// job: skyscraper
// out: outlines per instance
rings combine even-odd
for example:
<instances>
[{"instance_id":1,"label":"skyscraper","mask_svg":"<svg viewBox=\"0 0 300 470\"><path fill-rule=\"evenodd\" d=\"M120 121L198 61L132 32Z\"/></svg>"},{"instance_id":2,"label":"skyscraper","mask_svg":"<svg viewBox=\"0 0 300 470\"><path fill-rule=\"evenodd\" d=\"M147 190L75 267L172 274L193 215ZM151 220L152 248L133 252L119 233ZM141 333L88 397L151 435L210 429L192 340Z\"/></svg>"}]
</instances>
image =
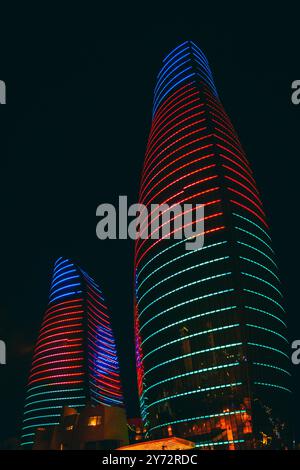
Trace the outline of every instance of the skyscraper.
<instances>
[{"instance_id":1,"label":"skyscraper","mask_svg":"<svg viewBox=\"0 0 300 470\"><path fill-rule=\"evenodd\" d=\"M22 434L22 446L30 448L33 444L35 433L38 428L45 428L58 424L63 407L66 406L80 410L87 405L123 406L118 360L109 312L107 308L103 294L93 279L77 265L68 259L59 258L54 266L48 304L36 344L26 392Z\"/></svg>"},{"instance_id":2,"label":"skyscraper","mask_svg":"<svg viewBox=\"0 0 300 470\"><path fill-rule=\"evenodd\" d=\"M289 360L285 310L282 303L282 290L265 213L252 171L234 128L220 101L208 62L202 51L191 41L186 41L171 51L165 58L157 79L154 95L152 122L141 179L139 202L146 206L152 218L160 215L150 208L150 204L204 204L204 247L197 250L185 250L185 240L150 239L137 239L135 253L135 325L138 384L142 417L152 438L174 434L179 437L192 438L198 447L234 449L271 445L279 447L289 440L286 434L286 422L290 392ZM141 225L141 232L145 231L149 220L145 217ZM175 228L170 225L170 234L174 235Z\"/></svg>"}]
</instances>

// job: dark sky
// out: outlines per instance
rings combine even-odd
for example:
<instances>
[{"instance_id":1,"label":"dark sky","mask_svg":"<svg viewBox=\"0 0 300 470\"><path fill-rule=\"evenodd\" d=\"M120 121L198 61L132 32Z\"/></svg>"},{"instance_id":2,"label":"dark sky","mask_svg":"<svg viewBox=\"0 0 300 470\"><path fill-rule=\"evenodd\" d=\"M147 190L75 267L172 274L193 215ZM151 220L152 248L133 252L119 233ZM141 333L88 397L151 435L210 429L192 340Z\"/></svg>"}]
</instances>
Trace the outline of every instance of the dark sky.
<instances>
[{"instance_id":1,"label":"dark sky","mask_svg":"<svg viewBox=\"0 0 300 470\"><path fill-rule=\"evenodd\" d=\"M35 16L25 20L21 11L1 35L0 78L7 84L7 106L0 106L1 164L1 214L2 228L1 259L0 338L7 343L7 366L0 366L0 440L19 434L24 390L32 349L46 305L52 265L57 256L70 257L91 275L103 289L112 314L121 360L121 366L129 417L137 414L133 347L132 270L133 241L100 241L95 237L96 207L103 202L117 204L118 195L127 195L131 204L136 201L147 136L151 120L152 93L163 56L184 39L192 39L201 47L208 57L221 99L239 135L253 168L271 226L286 297L291 339L300 339L300 319L298 305L298 270L299 261L298 236L299 134L300 108L291 103L291 81L300 79L298 11L264 11L244 7L240 10L206 14L199 3L198 9L192 11L189 17L180 13L164 22L157 13L151 21L144 12L141 20L128 22L117 7L114 15L108 16L101 11L75 19L67 12L58 12L54 20L44 11L37 21ZM293 366L295 397L300 393L300 366ZM300 406L295 399L295 422L300 421Z\"/></svg>"}]
</instances>

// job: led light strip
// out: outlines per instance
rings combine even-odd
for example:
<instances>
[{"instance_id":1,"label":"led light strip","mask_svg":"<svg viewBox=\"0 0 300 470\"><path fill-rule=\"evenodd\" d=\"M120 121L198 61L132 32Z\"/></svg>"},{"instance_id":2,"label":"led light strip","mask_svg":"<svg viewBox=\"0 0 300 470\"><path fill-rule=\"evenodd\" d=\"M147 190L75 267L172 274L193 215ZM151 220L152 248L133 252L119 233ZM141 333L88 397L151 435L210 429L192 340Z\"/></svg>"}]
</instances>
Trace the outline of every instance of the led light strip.
<instances>
[{"instance_id":1,"label":"led light strip","mask_svg":"<svg viewBox=\"0 0 300 470\"><path fill-rule=\"evenodd\" d=\"M150 351L143 357L143 361L152 354L157 351L174 344L194 337L225 330L238 327L241 326L238 324L234 324L230 325L227 325L206 330L200 331L199 332L188 335L183 338L181 337L163 344Z\"/></svg>"},{"instance_id":2,"label":"led light strip","mask_svg":"<svg viewBox=\"0 0 300 470\"><path fill-rule=\"evenodd\" d=\"M158 403L160 403L174 399L184 396L190 395L193 394L204 393L208 391L224 389L229 388L237 387L242 385L242 382L236 382L234 383L225 384L209 387L203 388L199 390L200 389L193 390L186 392L168 396L168 397L164 398L154 401L148 405L146 405L147 410L148 409Z\"/></svg>"}]
</instances>

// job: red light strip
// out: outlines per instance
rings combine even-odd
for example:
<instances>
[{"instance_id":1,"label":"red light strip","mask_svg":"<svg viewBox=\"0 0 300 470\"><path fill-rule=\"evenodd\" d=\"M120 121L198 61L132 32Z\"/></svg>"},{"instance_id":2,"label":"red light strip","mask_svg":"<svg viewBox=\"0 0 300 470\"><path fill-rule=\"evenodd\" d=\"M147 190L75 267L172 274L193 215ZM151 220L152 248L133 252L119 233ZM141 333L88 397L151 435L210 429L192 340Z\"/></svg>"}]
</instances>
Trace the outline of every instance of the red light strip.
<instances>
[{"instance_id":1,"label":"red light strip","mask_svg":"<svg viewBox=\"0 0 300 470\"><path fill-rule=\"evenodd\" d=\"M221 153L220 152L220 157L224 158L225 159L235 165L241 170L246 173L247 176L252 179L253 183L252 182L253 187L257 188L256 187L255 182L252 176L247 170L247 169L229 157Z\"/></svg>"},{"instance_id":2,"label":"red light strip","mask_svg":"<svg viewBox=\"0 0 300 470\"><path fill-rule=\"evenodd\" d=\"M155 117L152 123L150 134L150 140L152 136L152 131L156 129L160 125L165 122L166 118L171 116L175 113L170 113L171 110L175 108L181 103L194 96L197 95L197 90L192 85L188 90L182 91L182 89L179 89L178 92L183 91L177 95L170 96L170 101L168 104L164 103L164 105L160 108ZM182 87L186 89L186 86ZM192 100L187 103L189 104ZM176 108L179 109L181 108Z\"/></svg>"},{"instance_id":3,"label":"red light strip","mask_svg":"<svg viewBox=\"0 0 300 470\"><path fill-rule=\"evenodd\" d=\"M236 190L230 187L228 187L228 190L237 194L241 197L245 199L255 206L261 213L264 217L265 215L265 214L261 207L257 204L250 198L239 191Z\"/></svg>"},{"instance_id":4,"label":"red light strip","mask_svg":"<svg viewBox=\"0 0 300 470\"><path fill-rule=\"evenodd\" d=\"M206 121L206 118L202 118L197 121L196 120L183 127L169 135L164 141L153 150L151 152L149 155L149 159L147 160L151 159L152 155L158 151L158 149L164 146L163 148L158 155L159 156L165 151L172 146L185 138L189 137L189 136L201 131L202 130L206 129L206 126L202 129L197 129L187 134L186 134L180 138L175 140L170 144L166 146L165 145L168 141L177 135L190 128L196 125ZM199 115L204 114L204 110L202 113L196 113ZM182 122L179 122L178 125L182 125ZM183 120L185 121L188 119L186 118Z\"/></svg>"},{"instance_id":5,"label":"red light strip","mask_svg":"<svg viewBox=\"0 0 300 470\"><path fill-rule=\"evenodd\" d=\"M52 338L63 335L66 335L66 332L62 333L60 333L53 335L51 335L45 338L43 338L43 342L44 341L49 338ZM40 344L36 347L36 350L39 350L40 348L53 343L53 339L52 341ZM81 330L76 330L68 331L68 334L82 333L83 332L82 328ZM57 341L63 341L64 339L60 340ZM40 340L37 342L40 343Z\"/></svg>"},{"instance_id":6,"label":"red light strip","mask_svg":"<svg viewBox=\"0 0 300 470\"><path fill-rule=\"evenodd\" d=\"M74 318L78 319L82 319L82 315L81 315L77 317L72 317L72 319L66 318L68 319L56 320L56 318L60 318L64 316L69 316L70 314L68 313L64 313L66 314L60 314L56 315L51 318L47 319L46 325L44 321L42 324L43 325L40 331L40 332L49 326L60 323L68 322L72 320ZM74 312L71 313L78 314L82 314L83 312L83 310Z\"/></svg>"},{"instance_id":7,"label":"red light strip","mask_svg":"<svg viewBox=\"0 0 300 470\"><path fill-rule=\"evenodd\" d=\"M199 193L188 196L180 201L178 201L178 204L181 204L187 201L195 199L197 197L201 196L205 194L208 194L220 189L220 187L215 187L199 192ZM142 236L146 229L148 229L153 223L156 220L160 217L160 214L153 218L153 214L158 211L155 208L154 210L150 212L149 217L145 220L150 220L147 225L144 229L140 231L140 237L137 241L143 240L142 239ZM177 217L180 217L188 212L195 209L193 208L190 210L188 210L182 213L178 216L173 217L170 221L174 221ZM215 203L215 201L209 201L201 204L208 206ZM162 224L153 232L151 232L150 236L155 232L161 228L166 224ZM220 198L216 201L220 202ZM141 224L141 229L143 225L144 224Z\"/></svg>"},{"instance_id":8,"label":"red light strip","mask_svg":"<svg viewBox=\"0 0 300 470\"><path fill-rule=\"evenodd\" d=\"M79 372L81 373L74 373L64 374L52 376L52 375L36 379L33 380L29 382L29 385L31 385L34 383L47 380L50 379L54 379L62 377L74 377L83 376L84 374L84 372ZM72 383L71 381L70 383ZM50 385L52 385L51 383Z\"/></svg>"},{"instance_id":9,"label":"red light strip","mask_svg":"<svg viewBox=\"0 0 300 470\"><path fill-rule=\"evenodd\" d=\"M177 148L161 159L159 161L153 169L150 172L149 169L153 164L163 153L176 144L181 141L184 140L192 135L199 134L203 133L202 132L207 130L206 126L199 129L193 131L184 136L181 137L173 142L160 152L152 159L150 165L144 170L148 172L148 177L153 172L155 168L159 165L167 158L169 158L180 150L192 144L200 141L209 136L202 136ZM210 136L212 135L211 133Z\"/></svg>"},{"instance_id":10,"label":"red light strip","mask_svg":"<svg viewBox=\"0 0 300 470\"><path fill-rule=\"evenodd\" d=\"M164 125L157 134L154 143L149 147L148 152L152 154L152 150L154 147L156 151L165 142L162 142L158 147L157 145L160 140L171 131L177 128L185 122L200 116L204 114L205 112L204 110L188 116L184 118L179 122L177 122L178 117L177 115L175 119L172 119L176 121L176 124L170 127L158 138L158 135L160 135L163 129L167 126L169 126L170 122L165 126ZM186 111L182 113L180 114L184 116L187 112L191 112L193 110L203 107L203 104L199 104L190 108ZM150 156L144 161L144 167L148 160L149 160Z\"/></svg>"},{"instance_id":11,"label":"red light strip","mask_svg":"<svg viewBox=\"0 0 300 470\"><path fill-rule=\"evenodd\" d=\"M249 188L245 185L239 181L229 176L225 175L225 178L237 184L242 187L253 195L253 196L261 205L261 202L257 194L255 193Z\"/></svg>"},{"instance_id":12,"label":"red light strip","mask_svg":"<svg viewBox=\"0 0 300 470\"><path fill-rule=\"evenodd\" d=\"M241 178L247 182L256 192L259 197L258 190L254 184L253 184L251 180L250 180L245 176L236 170L229 166L224 164L222 164L222 168L223 167L232 172L236 174Z\"/></svg>"},{"instance_id":13,"label":"red light strip","mask_svg":"<svg viewBox=\"0 0 300 470\"><path fill-rule=\"evenodd\" d=\"M228 145L234 148L238 153L238 155L237 155L232 151L229 150L231 149L225 148L225 149L241 161L250 171L252 173L251 169L250 168L249 163L241 151L235 146L217 134L214 134L216 138L224 142ZM220 144L216 144L219 145L221 148L221 145Z\"/></svg>"},{"instance_id":14,"label":"red light strip","mask_svg":"<svg viewBox=\"0 0 300 470\"><path fill-rule=\"evenodd\" d=\"M72 356L74 355L83 353L83 349L79 349L72 352L62 352L54 354L50 354L43 356L40 357L42 358L36 358L32 363L33 366L36 362L40 362L45 360L46 359L55 357L59 356L72 355Z\"/></svg>"},{"instance_id":15,"label":"red light strip","mask_svg":"<svg viewBox=\"0 0 300 470\"><path fill-rule=\"evenodd\" d=\"M156 115L152 122L152 123L156 123L162 116L165 112L165 111L169 109L172 104L174 108L174 100L177 104L178 103L179 99L192 91L197 91L194 85L190 82L190 83L186 84L177 90L164 101L163 106L159 107L157 111Z\"/></svg>"},{"instance_id":16,"label":"red light strip","mask_svg":"<svg viewBox=\"0 0 300 470\"><path fill-rule=\"evenodd\" d=\"M153 189L163 182L164 180L169 178L170 176L191 165L195 163L206 159L215 156L213 153L211 153L200 157L176 168L161 179L151 188L151 191L148 191L144 197L148 197L146 196L151 193ZM142 192L140 196L142 198L144 192L154 179L156 179L158 175L164 171L171 165L172 165L178 160L182 158L182 156L177 159L173 161L166 166L155 174L151 179L144 187Z\"/></svg>"},{"instance_id":17,"label":"red light strip","mask_svg":"<svg viewBox=\"0 0 300 470\"><path fill-rule=\"evenodd\" d=\"M265 220L254 211L249 208L246 206L242 204L235 200L230 200L230 202L237 205L241 207L247 211L251 213L256 217L268 228L270 228L269 227Z\"/></svg>"},{"instance_id":18,"label":"red light strip","mask_svg":"<svg viewBox=\"0 0 300 470\"><path fill-rule=\"evenodd\" d=\"M167 133L171 130L170 125L175 122L177 122L176 123L172 128L176 128L178 124L177 124L178 119L196 109L198 109L204 106L204 104L199 102L198 98L196 98L192 103L197 102L198 104L194 106L190 107L187 108L187 105L186 105L180 108L186 108L185 110L178 114L172 119L167 121L167 123L163 126L158 129L157 132L155 130L155 135L153 135L153 139L155 136L155 141L150 144L148 141L147 152L147 158L144 163L143 167L145 168L146 167L146 163L148 163L149 157L148 159L148 154L152 149L155 144L158 137L165 129L168 129L164 132ZM184 120L188 120L188 119L192 118L192 114L191 116L187 116ZM203 111L199 114L201 114L205 113L205 111ZM162 137L162 135L159 139L159 141Z\"/></svg>"},{"instance_id":19,"label":"red light strip","mask_svg":"<svg viewBox=\"0 0 300 470\"><path fill-rule=\"evenodd\" d=\"M171 183L170 183L162 189L155 194L148 202L147 200L147 204L149 204L155 199L163 192L167 189L180 181L184 180L184 179L188 178L193 175L216 167L216 164L212 164L201 168L188 173L175 180Z\"/></svg>"},{"instance_id":20,"label":"red light strip","mask_svg":"<svg viewBox=\"0 0 300 470\"><path fill-rule=\"evenodd\" d=\"M184 159L184 158L197 152L201 152L209 148L213 147L213 144L206 144L208 145L203 145L181 155L175 159L173 160L160 170L154 175L151 180L153 180L157 175L166 170L169 166L173 165L180 160ZM143 184L141 186L139 200L141 200L141 195L142 191L145 191L146 187L145 188L145 183L151 174L165 159L169 157L170 156L166 156L158 163L155 166L147 176L144 180Z\"/></svg>"}]
</instances>

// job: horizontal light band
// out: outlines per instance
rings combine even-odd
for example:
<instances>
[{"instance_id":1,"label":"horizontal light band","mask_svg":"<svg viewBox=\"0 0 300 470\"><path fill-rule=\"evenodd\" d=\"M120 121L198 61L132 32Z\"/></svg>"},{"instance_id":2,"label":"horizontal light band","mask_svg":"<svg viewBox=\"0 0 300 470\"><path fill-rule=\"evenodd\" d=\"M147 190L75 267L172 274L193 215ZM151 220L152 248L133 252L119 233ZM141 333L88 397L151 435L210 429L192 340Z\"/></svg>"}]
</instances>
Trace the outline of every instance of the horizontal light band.
<instances>
[{"instance_id":1,"label":"horizontal light band","mask_svg":"<svg viewBox=\"0 0 300 470\"><path fill-rule=\"evenodd\" d=\"M176 339L166 343L154 349L149 352L143 357L143 361L150 355L159 350L176 343L185 340L198 336L208 334L213 332L225 330L238 327L241 326L238 324L233 324L231 325L227 325L206 330L195 333L182 337Z\"/></svg>"},{"instance_id":2,"label":"horizontal light band","mask_svg":"<svg viewBox=\"0 0 300 470\"><path fill-rule=\"evenodd\" d=\"M277 370L278 370L285 373L290 376L291 376L291 373L280 367L265 363L255 362L253 362L254 365L270 368Z\"/></svg>"},{"instance_id":3,"label":"horizontal light band","mask_svg":"<svg viewBox=\"0 0 300 470\"><path fill-rule=\"evenodd\" d=\"M153 431L153 430L168 426L175 424L184 423L205 419L218 418L224 416L238 415L246 413L246 410L237 410L239 411L235 411L211 414L192 417L193 418L188 418L180 419L168 422L149 428L149 431Z\"/></svg>"},{"instance_id":4,"label":"horizontal light band","mask_svg":"<svg viewBox=\"0 0 300 470\"><path fill-rule=\"evenodd\" d=\"M263 330L278 336L286 342L289 343L289 341L282 335L277 332L272 330L268 328L262 327L258 325L250 324L247 323L246 326Z\"/></svg>"},{"instance_id":5,"label":"horizontal light band","mask_svg":"<svg viewBox=\"0 0 300 470\"><path fill-rule=\"evenodd\" d=\"M281 389L290 393L292 393L290 389L286 388L286 387L275 384L260 382L254 382L254 384L263 386L267 386L268 387Z\"/></svg>"},{"instance_id":6,"label":"horizontal light band","mask_svg":"<svg viewBox=\"0 0 300 470\"><path fill-rule=\"evenodd\" d=\"M252 278L267 285L276 291L280 296L280 297L284 297L283 296L280 290L275 287L274 285L262 278L258 276L256 276L246 272L241 272L242 275Z\"/></svg>"},{"instance_id":7,"label":"horizontal light band","mask_svg":"<svg viewBox=\"0 0 300 470\"><path fill-rule=\"evenodd\" d=\"M206 265L229 259L229 256L222 256L224 257L217 258L193 265L186 268L164 278L160 281L152 286L144 292L142 296L139 298L139 302L141 301L143 297L153 290L155 288L161 284L171 279L188 271L199 268L200 267L206 266Z\"/></svg>"},{"instance_id":8,"label":"horizontal light band","mask_svg":"<svg viewBox=\"0 0 300 470\"><path fill-rule=\"evenodd\" d=\"M224 364L222 365L209 367L201 369L196 370L182 374L179 374L160 381L152 384L152 385L147 388L144 389L144 393L146 393L151 389L157 386L170 381L183 378L191 375L195 375L203 373L221 369L237 366L239 365L239 361L234 363Z\"/></svg>"},{"instance_id":9,"label":"horizontal light band","mask_svg":"<svg viewBox=\"0 0 300 470\"><path fill-rule=\"evenodd\" d=\"M212 276L194 281L179 287L168 292L160 296L151 302L145 307L140 311L139 317L151 306L155 303L164 298L176 292L180 291L184 289L192 286L198 284L208 281L217 279L228 276L232 274L232 272L227 272L223 273Z\"/></svg>"},{"instance_id":10,"label":"horizontal light band","mask_svg":"<svg viewBox=\"0 0 300 470\"><path fill-rule=\"evenodd\" d=\"M174 362L175 361L184 359L188 357L192 357L199 354L203 354L209 352L217 351L220 350L235 347L240 346L243 344L241 342L235 343L227 344L210 348L207 348L183 355L178 356L169 360L162 362L152 367L145 371L145 376L152 371L158 368L163 366Z\"/></svg>"},{"instance_id":11,"label":"horizontal light band","mask_svg":"<svg viewBox=\"0 0 300 470\"><path fill-rule=\"evenodd\" d=\"M247 344L258 347L266 349L271 350L280 354L281 354L287 358L290 359L288 355L282 351L276 348L266 345L250 342L247 343Z\"/></svg>"},{"instance_id":12,"label":"horizontal light band","mask_svg":"<svg viewBox=\"0 0 300 470\"><path fill-rule=\"evenodd\" d=\"M188 317L178 321L172 323L164 327L157 330L151 334L143 340L143 345L147 341L152 337L167 329L180 324L183 323L205 316L230 310L237 308L236 306L228 306L230 307L219 308L221 309L212 310Z\"/></svg>"},{"instance_id":13,"label":"horizontal light band","mask_svg":"<svg viewBox=\"0 0 300 470\"><path fill-rule=\"evenodd\" d=\"M222 295L226 293L229 293L234 291L234 289L225 289L201 296L196 297L185 301L168 308L151 317L151 318L140 327L140 331L141 330L149 323L158 317L168 312L187 304L201 300L202 300L215 296Z\"/></svg>"},{"instance_id":14,"label":"horizontal light band","mask_svg":"<svg viewBox=\"0 0 300 470\"><path fill-rule=\"evenodd\" d=\"M264 310L260 309L259 308L246 305L245 308L248 309L256 311L262 313L271 317L275 319L281 323L287 328L287 326L285 322L280 318L273 314Z\"/></svg>"},{"instance_id":15,"label":"horizontal light band","mask_svg":"<svg viewBox=\"0 0 300 470\"><path fill-rule=\"evenodd\" d=\"M242 385L242 382L237 382L235 383L223 384L215 386L203 388L204 389L198 389L173 395L170 395L164 398L155 401L146 406L147 410L148 409L158 403L160 403L177 398L179 398L183 396L187 396L192 394L203 393L210 391L216 390L220 390L228 388L237 387Z\"/></svg>"}]
</instances>

